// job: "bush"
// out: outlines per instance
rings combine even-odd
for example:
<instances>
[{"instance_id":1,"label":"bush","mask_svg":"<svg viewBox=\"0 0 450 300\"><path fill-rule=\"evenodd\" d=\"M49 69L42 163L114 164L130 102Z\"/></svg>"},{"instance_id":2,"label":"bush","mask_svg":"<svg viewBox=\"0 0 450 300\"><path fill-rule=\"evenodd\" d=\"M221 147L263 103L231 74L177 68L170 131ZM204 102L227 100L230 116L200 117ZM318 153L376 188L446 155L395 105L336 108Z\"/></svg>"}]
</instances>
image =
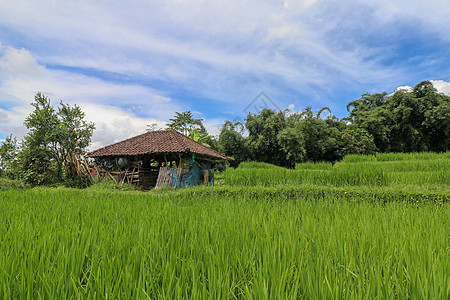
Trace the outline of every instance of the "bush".
<instances>
[{"instance_id":1,"label":"bush","mask_svg":"<svg viewBox=\"0 0 450 300\"><path fill-rule=\"evenodd\" d=\"M105 179L97 183L95 183L89 187L89 190L98 191L134 191L138 190L137 187L131 184L125 183L121 184L114 181L110 179Z\"/></svg>"},{"instance_id":2,"label":"bush","mask_svg":"<svg viewBox=\"0 0 450 300\"><path fill-rule=\"evenodd\" d=\"M16 189L25 188L26 186L23 182L19 180L15 180L4 178L0 178L0 191L8 190L12 189Z\"/></svg>"}]
</instances>

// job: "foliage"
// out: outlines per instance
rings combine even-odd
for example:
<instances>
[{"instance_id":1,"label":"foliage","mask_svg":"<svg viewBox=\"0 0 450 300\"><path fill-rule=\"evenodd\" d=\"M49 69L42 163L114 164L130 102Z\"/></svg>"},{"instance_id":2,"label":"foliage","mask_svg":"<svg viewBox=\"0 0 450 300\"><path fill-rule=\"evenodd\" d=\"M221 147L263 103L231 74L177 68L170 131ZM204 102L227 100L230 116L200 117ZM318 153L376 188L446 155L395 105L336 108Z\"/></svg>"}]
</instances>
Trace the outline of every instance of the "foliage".
<instances>
[{"instance_id":1,"label":"foliage","mask_svg":"<svg viewBox=\"0 0 450 300\"><path fill-rule=\"evenodd\" d=\"M158 123L152 123L146 126L149 127L145 130L148 131L155 131L159 130Z\"/></svg>"},{"instance_id":2,"label":"foliage","mask_svg":"<svg viewBox=\"0 0 450 300\"><path fill-rule=\"evenodd\" d=\"M307 107L301 112L263 110L256 114L249 114L244 125L249 134L246 138L243 134L244 130L236 131L232 122L227 121L222 128L218 148L238 161L255 160L292 168L300 162L338 161L348 154L373 154L377 152L407 152L430 151L442 152L450 150L450 97L437 93L430 81L422 81L410 92L400 90L390 95L386 93L364 94L360 99L350 102L347 106L349 117L340 120L333 116L329 108L324 106L316 115L311 107ZM328 116L324 118L324 112L328 112Z\"/></svg>"},{"instance_id":3,"label":"foliage","mask_svg":"<svg viewBox=\"0 0 450 300\"><path fill-rule=\"evenodd\" d=\"M351 187L306 185L261 187L257 186L234 187L228 186L209 188L202 187L154 193L114 192L107 187L96 191L95 185L83 190L37 188L26 190L9 190L1 194L0 227L0 283L0 294L6 299L39 298L109 298L113 299L154 298L180 299L184 298L245 299L351 299L355 298L446 299L449 293L450 260L442 258L448 257L448 194L431 193L427 188L420 192L398 191L385 186Z\"/></svg>"},{"instance_id":4,"label":"foliage","mask_svg":"<svg viewBox=\"0 0 450 300\"><path fill-rule=\"evenodd\" d=\"M196 141L208 147L212 147L208 144L208 141L213 137L209 136L205 136L201 137L197 129L194 129L189 137L195 141Z\"/></svg>"},{"instance_id":5,"label":"foliage","mask_svg":"<svg viewBox=\"0 0 450 300\"><path fill-rule=\"evenodd\" d=\"M250 156L252 159L276 164L282 166L294 168L296 162L311 161L319 161L323 160L332 161L339 160L342 156L342 152L339 148L341 138L340 133L345 124L329 115L325 120L320 117L324 111L330 111L327 107L322 108L315 116L311 107L307 107L303 112L287 114L287 111L277 113L267 109L262 110L259 115L249 115L245 124L249 134L247 143L251 153Z\"/></svg>"},{"instance_id":6,"label":"foliage","mask_svg":"<svg viewBox=\"0 0 450 300\"><path fill-rule=\"evenodd\" d=\"M286 156L286 165L292 168L297 162L306 161L305 137L297 124L293 126L289 126L278 133L277 137L278 143Z\"/></svg>"},{"instance_id":7,"label":"foliage","mask_svg":"<svg viewBox=\"0 0 450 300\"><path fill-rule=\"evenodd\" d=\"M258 114L253 114L249 113L246 120L245 126L249 133L247 141L247 146L251 151L250 155L253 160L256 160L281 165L285 165L285 155L282 148L278 142L277 138L279 132L283 130L286 126L285 114L282 112L277 112L268 109L264 109Z\"/></svg>"},{"instance_id":8,"label":"foliage","mask_svg":"<svg viewBox=\"0 0 450 300\"><path fill-rule=\"evenodd\" d=\"M430 81L423 81L415 86L411 92L400 90L389 96L385 93L371 95L367 94L361 98L350 103L347 107L350 113L349 120L358 127L364 129L374 137L374 142L379 152L407 152L430 151L447 151L450 147L450 97L438 93Z\"/></svg>"},{"instance_id":9,"label":"foliage","mask_svg":"<svg viewBox=\"0 0 450 300\"><path fill-rule=\"evenodd\" d=\"M342 133L340 139L340 150L342 155L345 156L351 154L371 154L375 153L376 149L373 136L368 133L367 130L357 127L351 124L345 128L345 129Z\"/></svg>"},{"instance_id":10,"label":"foliage","mask_svg":"<svg viewBox=\"0 0 450 300\"><path fill-rule=\"evenodd\" d=\"M27 183L33 185L41 185L54 183L58 181L58 178L55 172L56 167L54 162L52 152L45 148L39 147L25 146L23 150L19 154L19 158L21 162L21 166L22 170L21 175L22 179Z\"/></svg>"},{"instance_id":11,"label":"foliage","mask_svg":"<svg viewBox=\"0 0 450 300\"><path fill-rule=\"evenodd\" d=\"M58 128L59 146L60 155L65 165L66 177L72 179L79 180L76 170L77 165L74 165L77 156L84 154L86 147L90 144L92 135L95 128L94 124L84 120L85 114L77 104L71 107L61 101L58 111L57 116L59 120Z\"/></svg>"},{"instance_id":12,"label":"foliage","mask_svg":"<svg viewBox=\"0 0 450 300\"><path fill-rule=\"evenodd\" d=\"M26 187L22 181L17 179L1 178L0 176L0 191L2 191L14 189L21 189Z\"/></svg>"},{"instance_id":13,"label":"foliage","mask_svg":"<svg viewBox=\"0 0 450 300\"><path fill-rule=\"evenodd\" d=\"M230 162L231 166L236 167L240 162L245 161L249 158L249 151L245 143L245 139L242 135L243 128L243 124L239 122L226 121L223 125L218 139L219 151L225 155L235 159Z\"/></svg>"},{"instance_id":14,"label":"foliage","mask_svg":"<svg viewBox=\"0 0 450 300\"><path fill-rule=\"evenodd\" d=\"M9 178L14 179L18 178L20 169L18 158L18 154L20 150L20 144L15 137L11 134L10 136L7 136L0 146L0 177L4 176Z\"/></svg>"},{"instance_id":15,"label":"foliage","mask_svg":"<svg viewBox=\"0 0 450 300\"><path fill-rule=\"evenodd\" d=\"M90 142L93 131L95 127L93 123L84 121L85 113L76 105L71 107L61 101L57 111L52 107L49 98L38 92L35 97L35 102L31 104L35 109L26 119L24 123L30 132L24 137L23 150L20 156L25 180L31 184L45 184L66 179L71 181L78 180L77 164L78 155L83 154Z\"/></svg>"},{"instance_id":16,"label":"foliage","mask_svg":"<svg viewBox=\"0 0 450 300\"><path fill-rule=\"evenodd\" d=\"M178 131L187 136L190 136L193 132L195 128L201 137L208 135L206 129L202 123L203 119L195 119L191 111L180 112L176 112L176 115L171 119L169 124L167 125L167 129L174 129Z\"/></svg>"}]
</instances>

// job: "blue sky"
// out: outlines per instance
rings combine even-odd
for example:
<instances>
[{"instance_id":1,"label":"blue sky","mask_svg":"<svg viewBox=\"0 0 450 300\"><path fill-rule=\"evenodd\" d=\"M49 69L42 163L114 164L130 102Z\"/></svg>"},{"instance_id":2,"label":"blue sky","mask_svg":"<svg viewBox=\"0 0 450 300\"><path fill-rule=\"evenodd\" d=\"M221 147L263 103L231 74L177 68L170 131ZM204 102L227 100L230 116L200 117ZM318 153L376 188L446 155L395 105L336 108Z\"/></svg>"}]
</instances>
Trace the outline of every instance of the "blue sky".
<instances>
[{"instance_id":1,"label":"blue sky","mask_svg":"<svg viewBox=\"0 0 450 300\"><path fill-rule=\"evenodd\" d=\"M423 80L433 80L440 91L450 93L450 0L340 1L325 0L285 1L184 0L168 1L45 1L0 0L0 139L11 132L20 138L27 132L21 123L32 109L30 105L36 92L40 91L50 97L55 105L61 100L80 106L97 126L91 149L144 132L147 124L156 123L162 127L175 112L190 110L205 121L210 132L216 134L222 121L245 117L245 107L263 91L281 109L303 110L307 105L317 109L327 105L338 118L346 116L346 104L368 92L391 92L400 86L413 86Z\"/></svg>"}]
</instances>

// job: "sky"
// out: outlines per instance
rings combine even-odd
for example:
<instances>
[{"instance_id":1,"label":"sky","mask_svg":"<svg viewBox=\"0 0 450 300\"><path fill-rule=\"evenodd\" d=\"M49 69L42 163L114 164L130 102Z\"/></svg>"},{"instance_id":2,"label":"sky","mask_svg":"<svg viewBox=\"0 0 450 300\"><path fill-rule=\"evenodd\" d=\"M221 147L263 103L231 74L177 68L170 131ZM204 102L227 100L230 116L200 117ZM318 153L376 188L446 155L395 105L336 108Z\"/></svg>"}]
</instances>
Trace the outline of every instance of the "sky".
<instances>
[{"instance_id":1,"label":"sky","mask_svg":"<svg viewBox=\"0 0 450 300\"><path fill-rule=\"evenodd\" d=\"M224 120L243 120L248 112L255 112L262 107L300 111L311 105L315 111L327 105L338 118L347 116L346 104L361 97L364 93L392 92L399 87L415 85L424 80L432 80L440 92L450 93L450 0L307 0L301 1L283 0L222 0L126 1L44 0L38 1L0 0L0 140L11 133L20 138L28 132L22 123L33 108L30 104L37 92L42 92L56 105L62 100L66 103L79 105L86 114L86 119L96 124L91 150L145 132L148 124L157 123L161 129L176 112L191 110L196 118L202 118L211 134L217 135Z\"/></svg>"}]
</instances>

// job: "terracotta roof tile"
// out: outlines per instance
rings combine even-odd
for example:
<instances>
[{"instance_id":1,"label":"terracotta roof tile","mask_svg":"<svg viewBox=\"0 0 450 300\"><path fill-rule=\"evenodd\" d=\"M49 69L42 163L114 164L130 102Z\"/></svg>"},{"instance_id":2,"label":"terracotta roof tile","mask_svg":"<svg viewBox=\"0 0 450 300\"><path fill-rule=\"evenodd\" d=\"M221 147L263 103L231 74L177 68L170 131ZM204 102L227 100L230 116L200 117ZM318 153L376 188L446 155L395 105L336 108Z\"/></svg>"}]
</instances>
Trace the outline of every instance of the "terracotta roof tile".
<instances>
[{"instance_id":1,"label":"terracotta roof tile","mask_svg":"<svg viewBox=\"0 0 450 300\"><path fill-rule=\"evenodd\" d=\"M229 158L216 151L205 146L200 143L193 140L174 130L165 130L163 131L152 131L115 143L93 151L87 154L87 157L116 156L145 154L156 153L182 153L187 151L198 154L208 156L212 158L225 160Z\"/></svg>"}]
</instances>

